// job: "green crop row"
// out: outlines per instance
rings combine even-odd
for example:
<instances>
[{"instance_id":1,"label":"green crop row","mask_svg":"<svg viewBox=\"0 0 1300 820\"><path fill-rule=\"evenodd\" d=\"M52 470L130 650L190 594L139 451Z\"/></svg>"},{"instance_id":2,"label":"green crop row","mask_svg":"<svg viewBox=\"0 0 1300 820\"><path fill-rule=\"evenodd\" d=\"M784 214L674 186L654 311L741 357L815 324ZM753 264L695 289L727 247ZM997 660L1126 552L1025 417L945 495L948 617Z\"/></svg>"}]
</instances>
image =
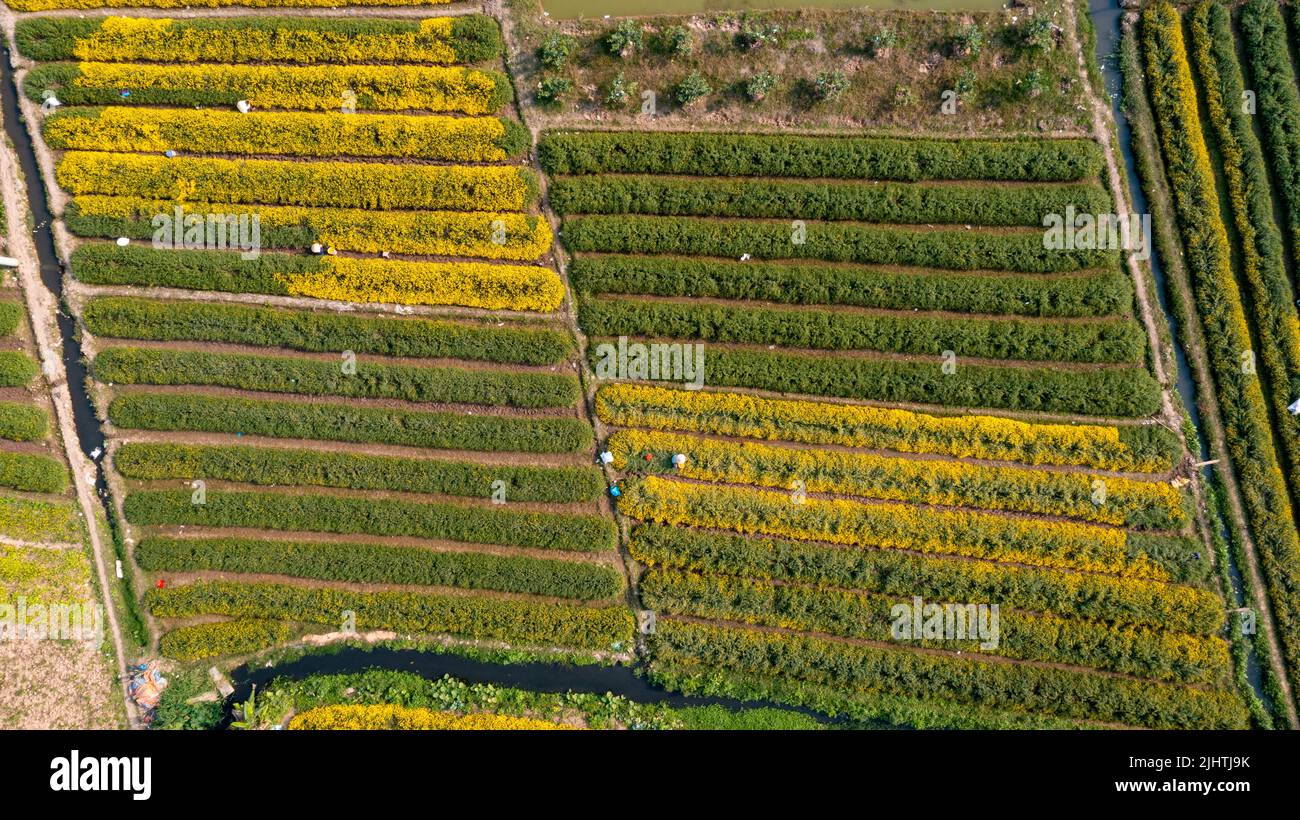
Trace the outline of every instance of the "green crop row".
<instances>
[{"instance_id":1,"label":"green crop row","mask_svg":"<svg viewBox=\"0 0 1300 820\"><path fill-rule=\"evenodd\" d=\"M462 413L409 411L320 403L303 403L192 395L146 393L117 396L110 404L109 417L117 427L166 431L190 431L363 443L376 443L461 450L554 453L589 450L594 441L590 425L578 418L519 418L488 416L470 416Z\"/></svg>"},{"instance_id":2,"label":"green crop row","mask_svg":"<svg viewBox=\"0 0 1300 820\"><path fill-rule=\"evenodd\" d=\"M0 337L10 336L16 332L25 314L24 309L21 303L5 299L0 301Z\"/></svg>"},{"instance_id":3,"label":"green crop row","mask_svg":"<svg viewBox=\"0 0 1300 820\"><path fill-rule=\"evenodd\" d=\"M867 689L905 695L918 694L982 706L1041 712L1068 718L1105 721L1156 728L1242 729L1248 726L1248 714L1232 691L1203 689L1066 669L1015 663L996 663L949 655L930 655L899 649L860 645L813 637L664 620L658 623L652 649L655 658L670 664L679 660L755 674L775 674L809 682L855 690Z\"/></svg>"},{"instance_id":4,"label":"green crop row","mask_svg":"<svg viewBox=\"0 0 1300 820\"><path fill-rule=\"evenodd\" d=\"M765 301L805 305L838 305L901 310L925 310L1048 317L1105 316L1128 313L1133 303L1132 284L1118 268L1053 276L1030 274L997 274L895 269L782 262L738 261L666 256L582 255L573 260L568 270L573 287L581 293L641 294L670 297L681 296Z\"/></svg>"},{"instance_id":5,"label":"green crop row","mask_svg":"<svg viewBox=\"0 0 1300 820\"><path fill-rule=\"evenodd\" d=\"M40 441L48 434L49 420L44 410L30 404L4 401L0 403L0 438L16 441Z\"/></svg>"},{"instance_id":6,"label":"green crop row","mask_svg":"<svg viewBox=\"0 0 1300 820\"><path fill-rule=\"evenodd\" d=\"M666 689L703 697L723 697L737 700L779 703L810 709L872 728L887 727L913 729L952 729L1077 730L1090 727L1089 722L1021 712L1014 709L994 709L969 703L927 698L913 694L904 695L867 689L851 690L842 686L817 684L770 674L755 674L704 666L678 658L676 664L652 660L647 667L649 679Z\"/></svg>"},{"instance_id":7,"label":"green crop row","mask_svg":"<svg viewBox=\"0 0 1300 820\"><path fill-rule=\"evenodd\" d=\"M1050 663L1064 663L1171 682L1217 684L1230 680L1231 666L1227 643L1221 638L1177 634L1144 627L1119 626L1028 613L999 607L998 616L980 616L966 604L987 606L996 602L965 602L948 596L924 601L924 606L954 604L971 616L960 633L923 633L917 641L909 630L905 633L914 645ZM813 632L885 643L896 639L894 629L901 615L929 620L925 610L913 611L913 600L768 582L667 571L653 571L643 576L638 586L644 605L657 612Z\"/></svg>"},{"instance_id":8,"label":"green crop row","mask_svg":"<svg viewBox=\"0 0 1300 820\"><path fill-rule=\"evenodd\" d=\"M1042 226L1046 214L1064 215L1068 207L1081 214L1109 213L1109 196L1097 184L1035 185L1005 185L825 182L772 179L685 179L670 177L605 175L556 178L549 183L548 196L552 208L562 215L587 214L642 214L678 216L781 218L812 220L853 220L878 223L915 224L972 224L1006 226Z\"/></svg>"},{"instance_id":9,"label":"green crop row","mask_svg":"<svg viewBox=\"0 0 1300 820\"><path fill-rule=\"evenodd\" d=\"M595 515L519 512L504 508L329 495L264 493L207 489L198 503L190 490L142 490L129 493L122 507L127 520L136 525L189 525L415 537L532 548L608 553L616 548L616 530L613 521Z\"/></svg>"},{"instance_id":10,"label":"green crop row","mask_svg":"<svg viewBox=\"0 0 1300 820\"><path fill-rule=\"evenodd\" d=\"M344 357L334 362L285 357L152 348L112 348L103 349L94 360L94 373L101 382L120 384L198 385L270 392L367 398L391 398L417 402L444 402L532 408L572 406L580 396L576 376L569 374L483 370L379 363Z\"/></svg>"},{"instance_id":11,"label":"green crop row","mask_svg":"<svg viewBox=\"0 0 1300 820\"><path fill-rule=\"evenodd\" d=\"M1281 8L1275 0L1249 0L1242 7L1239 20L1253 82L1252 89L1257 96L1258 122L1270 150L1271 165L1281 199L1284 204L1296 261L1300 263L1300 86L1291 60L1289 39Z\"/></svg>"},{"instance_id":12,"label":"green crop row","mask_svg":"<svg viewBox=\"0 0 1300 820\"><path fill-rule=\"evenodd\" d=\"M669 254L739 258L747 254L758 259L815 259L823 261L922 266L953 270L999 270L1015 272L1053 273L1114 265L1119 260L1116 250L1048 248L1042 230L971 231L814 222L739 220L713 220L702 218L635 216L585 216L564 221L564 244L571 252L599 252Z\"/></svg>"},{"instance_id":13,"label":"green crop row","mask_svg":"<svg viewBox=\"0 0 1300 820\"><path fill-rule=\"evenodd\" d=\"M285 348L313 352L338 352L342 351L396 357L451 358L531 365L548 365L563 362L575 351L571 336L557 328L528 324L514 324L500 328L495 324L412 318L398 318L280 309L251 305L202 302L169 302L123 297L99 297L86 302L82 316L87 329L95 336L160 341L202 341Z\"/></svg>"},{"instance_id":14,"label":"green crop row","mask_svg":"<svg viewBox=\"0 0 1300 820\"><path fill-rule=\"evenodd\" d=\"M246 618L234 620L201 624L179 628L168 632L161 637L159 647L163 656L184 662L194 661L206 658L248 654L284 642L290 637L291 631L288 625L280 622Z\"/></svg>"},{"instance_id":15,"label":"green crop row","mask_svg":"<svg viewBox=\"0 0 1300 820\"><path fill-rule=\"evenodd\" d=\"M652 566L859 590L900 597L919 595L927 599L1001 602L1017 609L1137 626L1157 627L1190 634L1211 635L1221 631L1225 622L1221 599L1210 590L1135 579L921 555L902 551L841 547L774 538L736 535L648 523L635 527L629 548L636 561Z\"/></svg>"},{"instance_id":16,"label":"green crop row","mask_svg":"<svg viewBox=\"0 0 1300 820\"><path fill-rule=\"evenodd\" d=\"M713 176L760 176L894 180L905 181L952 179L969 180L1069 181L1096 178L1102 170L1100 147L1090 140L946 140L867 137L817 137L747 134L642 132L550 132L542 136L537 152L544 171L551 174L660 173Z\"/></svg>"},{"instance_id":17,"label":"green crop row","mask_svg":"<svg viewBox=\"0 0 1300 820\"><path fill-rule=\"evenodd\" d=\"M227 538L181 539L149 536L141 540L134 553L141 567L154 572L182 572L205 571L281 575L330 581L458 587L589 600L606 600L618 595L624 586L621 573L603 565L471 552L444 552L404 546Z\"/></svg>"},{"instance_id":18,"label":"green crop row","mask_svg":"<svg viewBox=\"0 0 1300 820\"><path fill-rule=\"evenodd\" d=\"M208 479L276 486L314 486L414 492L486 498L495 496L498 486L506 501L565 503L598 500L605 486L601 475L596 467L551 467L496 465L430 459L367 455L349 452L237 446L218 446L142 443L125 443L115 452L114 465L124 477L141 480L182 479Z\"/></svg>"},{"instance_id":19,"label":"green crop row","mask_svg":"<svg viewBox=\"0 0 1300 820\"><path fill-rule=\"evenodd\" d=\"M661 337L725 343L742 343L825 350L866 350L937 357L947 349L962 357L1020 360L1101 363L1142 363L1147 339L1140 324L1126 317L1061 323L1018 319L874 314L850 312L603 298L580 300L579 321L585 333L595 336Z\"/></svg>"},{"instance_id":20,"label":"green crop row","mask_svg":"<svg viewBox=\"0 0 1300 820\"><path fill-rule=\"evenodd\" d=\"M68 487L68 471L63 463L48 456L37 454L16 453L0 451L0 487L32 492L47 493L61 493Z\"/></svg>"},{"instance_id":21,"label":"green crop row","mask_svg":"<svg viewBox=\"0 0 1300 820\"><path fill-rule=\"evenodd\" d=\"M39 368L34 359L24 352L11 350L0 351L0 387L23 387L29 384L39 373Z\"/></svg>"},{"instance_id":22,"label":"green crop row","mask_svg":"<svg viewBox=\"0 0 1300 820\"><path fill-rule=\"evenodd\" d=\"M705 345L703 381L711 387L742 387L794 394L892 402L924 403L963 408L985 408L1123 417L1144 417L1159 409L1160 385L1141 366L1123 366L1075 371L1046 366L1022 367L965 363L935 354L930 361L921 361L733 348ZM618 352L612 339L594 339L588 355L597 373L610 372ZM629 355L629 378L638 378L631 370L636 364ZM956 365L955 372L945 372L947 361Z\"/></svg>"},{"instance_id":23,"label":"green crop row","mask_svg":"<svg viewBox=\"0 0 1300 820\"><path fill-rule=\"evenodd\" d=\"M368 592L262 584L211 582L148 591L145 602L155 617L180 618L208 614L305 622L338 627L343 621L343 612L353 612L357 629L387 629L407 633L452 634L463 638L501 640L530 645L563 646L603 650L625 646L633 638L634 626L631 614L624 606L596 607L394 591Z\"/></svg>"}]
</instances>

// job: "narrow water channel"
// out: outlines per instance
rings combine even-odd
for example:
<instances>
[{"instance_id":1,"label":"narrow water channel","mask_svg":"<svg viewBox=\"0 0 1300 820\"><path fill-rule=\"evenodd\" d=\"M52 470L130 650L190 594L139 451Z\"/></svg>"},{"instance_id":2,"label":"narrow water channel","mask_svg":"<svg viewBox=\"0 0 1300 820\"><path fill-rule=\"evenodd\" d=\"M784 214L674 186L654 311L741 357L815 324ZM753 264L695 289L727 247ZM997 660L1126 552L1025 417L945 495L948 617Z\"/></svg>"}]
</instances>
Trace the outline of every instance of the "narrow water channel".
<instances>
[{"instance_id":1,"label":"narrow water channel","mask_svg":"<svg viewBox=\"0 0 1300 820\"><path fill-rule=\"evenodd\" d=\"M32 215L31 236L38 256L41 281L56 297L60 306L57 321L62 347L62 358L69 386L76 432L82 451L96 463L96 491L107 506L107 495L102 466L92 453L102 454L105 440L85 386L88 375L76 333L76 322L63 303L63 267L56 251L52 228L53 218L48 207L45 183L39 171L31 139L22 117L8 43L0 41L0 108L3 112L4 130L16 151L19 166L25 179L28 203Z\"/></svg>"},{"instance_id":2,"label":"narrow water channel","mask_svg":"<svg viewBox=\"0 0 1300 820\"><path fill-rule=\"evenodd\" d=\"M1090 0L1090 15L1097 35L1096 54L1107 92L1110 98L1134 213L1150 214L1150 206L1140 183L1129 124L1122 110L1123 78L1119 63L1118 48L1121 35L1121 20L1126 10L1120 7L1119 0ZM1150 261L1160 307L1169 326L1174 349L1176 369L1176 386L1185 407L1199 431L1201 427L1194 379L1180 340L1178 320L1170 306L1165 273L1153 248ZM1246 603L1241 571L1229 550L1228 568L1234 600L1229 602L1232 608L1243 607ZM1247 679L1258 697L1266 702L1259 660L1252 648L1247 651ZM1209 447L1203 435L1198 435L1197 442L1200 461L1209 461ZM1207 484L1214 479L1214 467L1208 465L1202 468L1202 474ZM1221 536L1230 541L1229 534L1225 531Z\"/></svg>"}]
</instances>

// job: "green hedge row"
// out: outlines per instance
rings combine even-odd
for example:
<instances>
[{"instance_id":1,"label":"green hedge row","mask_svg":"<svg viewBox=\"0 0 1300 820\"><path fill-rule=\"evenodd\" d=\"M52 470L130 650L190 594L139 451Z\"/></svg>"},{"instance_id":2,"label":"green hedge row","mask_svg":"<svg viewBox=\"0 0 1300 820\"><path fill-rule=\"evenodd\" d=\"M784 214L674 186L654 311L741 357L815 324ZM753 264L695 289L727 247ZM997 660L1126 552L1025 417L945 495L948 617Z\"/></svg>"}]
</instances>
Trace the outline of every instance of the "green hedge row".
<instances>
[{"instance_id":1,"label":"green hedge row","mask_svg":"<svg viewBox=\"0 0 1300 820\"><path fill-rule=\"evenodd\" d=\"M674 254L739 258L746 254L761 259L816 259L825 261L924 266L953 270L999 270L1015 272L1054 273L1117 264L1116 251L1046 249L1042 230L997 231L931 230L848 224L810 222L804 225L802 243L791 221L716 220L681 217L618 216L589 216L566 220L563 229L564 244L571 252L596 252Z\"/></svg>"},{"instance_id":2,"label":"green hedge row","mask_svg":"<svg viewBox=\"0 0 1300 820\"><path fill-rule=\"evenodd\" d=\"M943 359L936 354L931 362L833 356L707 346L704 353L704 383L711 387L743 387L793 394L898 402L926 403L954 407L988 408L1119 417L1144 417L1159 410L1160 385L1141 367L1119 367L1072 372L1046 367L1008 367L957 363L956 373L948 375L942 371ZM588 353L594 368L601 359L600 344L614 344L611 339L594 339Z\"/></svg>"},{"instance_id":3,"label":"green hedge row","mask_svg":"<svg viewBox=\"0 0 1300 820\"><path fill-rule=\"evenodd\" d=\"M218 571L223 572L282 575L332 581L457 587L590 600L606 600L620 593L624 584L620 572L602 565L472 552L441 552L412 547L396 547L367 544L294 542L244 539L179 539L149 536L141 540L134 553L142 569L158 572Z\"/></svg>"},{"instance_id":4,"label":"green hedge row","mask_svg":"<svg viewBox=\"0 0 1300 820\"><path fill-rule=\"evenodd\" d=\"M993 663L950 655L930 655L900 649L858 645L811 637L661 620L653 638L653 656L663 662L694 662L700 665L760 674L775 674L823 685L876 690L905 695L923 692L930 696L995 708L1011 708L1069 718L1107 721L1156 728L1243 729L1249 725L1248 714L1232 690L1209 690L1080 671L1012 663Z\"/></svg>"},{"instance_id":5,"label":"green hedge row","mask_svg":"<svg viewBox=\"0 0 1300 820\"><path fill-rule=\"evenodd\" d=\"M569 268L570 281L579 293L633 294L704 297L810 305L840 305L899 310L933 310L971 313L1049 317L1108 316L1130 312L1134 295L1129 279L1118 268L1053 276L1030 274L985 274L778 262L744 262L669 256L581 255L573 258Z\"/></svg>"},{"instance_id":6,"label":"green hedge row","mask_svg":"<svg viewBox=\"0 0 1300 820\"><path fill-rule=\"evenodd\" d=\"M647 667L649 680L668 690L704 697L723 697L736 700L778 703L810 709L857 723L866 728L955 729L1076 730L1089 727L1089 723L1039 714L1030 714L1011 709L1003 710L938 699L868 690L850 690L840 686L827 686L770 675L747 674L688 662L670 663L652 660Z\"/></svg>"},{"instance_id":7,"label":"green hedge row","mask_svg":"<svg viewBox=\"0 0 1300 820\"><path fill-rule=\"evenodd\" d=\"M1271 165L1279 196L1284 203L1296 261L1300 263L1300 87L1291 59L1288 33L1281 9L1276 0L1250 0L1243 5L1239 19L1259 111L1258 123L1270 150Z\"/></svg>"},{"instance_id":8,"label":"green hedge row","mask_svg":"<svg viewBox=\"0 0 1300 820\"><path fill-rule=\"evenodd\" d=\"M184 662L194 661L206 658L249 654L286 641L291 635L290 625L280 622L245 618L236 620L208 623L179 628L168 632L161 637L159 647L164 656Z\"/></svg>"},{"instance_id":9,"label":"green hedge row","mask_svg":"<svg viewBox=\"0 0 1300 820\"><path fill-rule=\"evenodd\" d=\"M289 494L207 490L204 504L195 504L190 489L180 490L143 490L130 493L122 506L127 520L136 525L189 525L415 537L532 548L596 552L614 551L616 545L616 530L613 521L596 515L538 513L466 505L312 494Z\"/></svg>"},{"instance_id":10,"label":"green hedge row","mask_svg":"<svg viewBox=\"0 0 1300 820\"><path fill-rule=\"evenodd\" d=\"M35 360L25 352L21 351L6 350L0 352L0 387L23 387L29 384L39 374L39 368Z\"/></svg>"},{"instance_id":11,"label":"green hedge row","mask_svg":"<svg viewBox=\"0 0 1300 820\"><path fill-rule=\"evenodd\" d=\"M597 500L605 489L602 475L596 467L552 467L489 465L467 462L365 455L360 453L254 447L140 443L125 443L114 455L114 466L124 477L141 480L202 478L263 485L312 486L415 492L486 498L493 496L495 482L504 482L506 502L519 501L566 503Z\"/></svg>"},{"instance_id":12,"label":"green hedge row","mask_svg":"<svg viewBox=\"0 0 1300 820\"><path fill-rule=\"evenodd\" d=\"M319 352L341 351L399 357L452 358L532 365L549 365L565 361L575 351L570 335L560 330L531 323L500 327L493 324L412 318L398 318L280 309L248 305L201 302L168 302L118 297L101 297L90 300L83 309L83 320L90 333L105 337L167 341L211 341Z\"/></svg>"},{"instance_id":13,"label":"green hedge row","mask_svg":"<svg viewBox=\"0 0 1300 820\"><path fill-rule=\"evenodd\" d=\"M61 493L68 487L68 471L63 463L47 456L36 454L15 453L0 451L0 487L32 492L47 493Z\"/></svg>"},{"instance_id":14,"label":"green hedge row","mask_svg":"<svg viewBox=\"0 0 1300 820\"><path fill-rule=\"evenodd\" d=\"M1006 185L820 182L784 180L702 179L614 175L606 176L561 177L551 181L548 191L550 205L558 214L643 214L684 216L779 218L814 220L853 220L877 223L916 224L972 224L1006 226L1042 226L1044 215L1065 215L1067 207L1080 214L1110 213L1109 195L1097 184L1035 185Z\"/></svg>"},{"instance_id":15,"label":"green hedge row","mask_svg":"<svg viewBox=\"0 0 1300 820\"><path fill-rule=\"evenodd\" d=\"M145 393L118 396L110 403L109 418L118 427L168 431L193 431L364 443L377 443L446 449L556 453L589 450L595 440L588 422L575 418L520 418L466 415L461 413L405 411L334 404L302 403L190 395Z\"/></svg>"},{"instance_id":16,"label":"green hedge row","mask_svg":"<svg viewBox=\"0 0 1300 820\"><path fill-rule=\"evenodd\" d=\"M1220 211L1215 175L1205 146L1178 10L1165 2L1145 7L1142 17L1142 40L1152 105L1160 130L1174 207L1194 285L1196 302L1225 427L1227 444L1268 582L1274 617L1293 684L1300 687L1300 545L1287 486L1280 465L1267 403L1257 374L1243 372L1241 355L1253 347L1247 316L1233 271L1231 247Z\"/></svg>"},{"instance_id":17,"label":"green hedge row","mask_svg":"<svg viewBox=\"0 0 1300 820\"><path fill-rule=\"evenodd\" d=\"M175 252L139 245L119 247L111 243L84 243L75 249L70 258L71 269L77 279L87 284L108 285L139 285L239 293L255 293L271 295L289 295L288 289L278 275L308 274L320 270L319 257L300 254L261 253L256 259L246 260L236 251Z\"/></svg>"},{"instance_id":18,"label":"green hedge row","mask_svg":"<svg viewBox=\"0 0 1300 820\"><path fill-rule=\"evenodd\" d=\"M30 404L4 401L0 403L0 438L16 441L39 441L44 439L48 432L49 422L47 415L42 409Z\"/></svg>"},{"instance_id":19,"label":"green hedge row","mask_svg":"<svg viewBox=\"0 0 1300 820\"><path fill-rule=\"evenodd\" d=\"M104 349L94 358L93 371L101 382L123 384L185 385L215 386L267 392L371 398L389 398L417 402L441 402L536 408L573 406L581 396L577 378L571 374L462 369L355 361L355 372L344 372L344 360L322 361L300 358L169 349L112 347Z\"/></svg>"},{"instance_id":20,"label":"green hedge row","mask_svg":"<svg viewBox=\"0 0 1300 820\"><path fill-rule=\"evenodd\" d=\"M662 337L724 343L743 343L826 350L866 350L893 353L938 356L948 349L963 357L1020 360L1101 363L1141 363L1144 358L1147 338L1140 324L1128 318L1059 322L971 317L892 315L691 303L603 298L579 300L579 320L585 333L599 336Z\"/></svg>"},{"instance_id":21,"label":"green hedge row","mask_svg":"<svg viewBox=\"0 0 1300 820\"><path fill-rule=\"evenodd\" d=\"M996 628L980 636L977 623L971 623L966 635L918 640L913 645L1050 663L1062 663L1171 682L1221 684L1231 679L1231 663L1226 640L1173 634L1143 627L1118 626L1028 613L999 606ZM911 607L912 599L669 571L652 571L643 576L638 587L644 606L659 613L786 628L885 643L892 641L893 609L898 603ZM967 603L962 599L946 596L925 603ZM981 637L996 639L996 646L982 647Z\"/></svg>"},{"instance_id":22,"label":"green hedge row","mask_svg":"<svg viewBox=\"0 0 1300 820\"><path fill-rule=\"evenodd\" d=\"M585 132L550 132L542 136L537 152L543 169L550 174L657 173L714 176L770 176L914 181L939 179L1065 181L1097 178L1103 166L1101 150L1092 140L957 140L866 137L819 137L745 134L589 131Z\"/></svg>"},{"instance_id":23,"label":"green hedge row","mask_svg":"<svg viewBox=\"0 0 1300 820\"><path fill-rule=\"evenodd\" d=\"M171 21L171 30L178 38L191 37L202 39L204 33L213 31L234 32L273 42L291 41L297 37L304 37L311 41L327 36L333 38L366 38L380 36L413 36L421 33L421 20L391 19L311 18L278 16L261 17L203 18ZM61 17L24 18L16 24L15 37L20 53L36 61L75 60L81 57L76 48L78 40L104 35L104 18ZM451 35L444 42L454 50L457 63L474 63L499 57L504 49L498 25L493 18L478 13L453 17ZM334 62L342 64L350 62L346 51L341 51ZM395 62L402 62L402 54L395 53L389 58Z\"/></svg>"},{"instance_id":24,"label":"green hedge row","mask_svg":"<svg viewBox=\"0 0 1300 820\"><path fill-rule=\"evenodd\" d=\"M407 592L357 592L339 589L309 588L281 585L207 582L147 591L144 601L156 618L180 618L209 614L306 622L339 627L343 622L343 612L354 612L357 629L387 629L407 633L445 633L467 638L502 640L513 643L598 649L625 648L633 637L634 623L630 612L624 606L592 607L463 596L452 596Z\"/></svg>"},{"instance_id":25,"label":"green hedge row","mask_svg":"<svg viewBox=\"0 0 1300 820\"><path fill-rule=\"evenodd\" d=\"M893 550L843 548L762 536L743 536L646 523L634 529L629 549L636 560L651 566L847 588L898 596L919 595L926 599L999 602L1018 609L1203 635L1217 634L1226 623L1220 598L1210 590L1092 574L927 556Z\"/></svg>"},{"instance_id":26,"label":"green hedge row","mask_svg":"<svg viewBox=\"0 0 1300 820\"><path fill-rule=\"evenodd\" d=\"M0 337L10 336L16 332L25 314L24 308L20 302L0 298Z\"/></svg>"}]
</instances>

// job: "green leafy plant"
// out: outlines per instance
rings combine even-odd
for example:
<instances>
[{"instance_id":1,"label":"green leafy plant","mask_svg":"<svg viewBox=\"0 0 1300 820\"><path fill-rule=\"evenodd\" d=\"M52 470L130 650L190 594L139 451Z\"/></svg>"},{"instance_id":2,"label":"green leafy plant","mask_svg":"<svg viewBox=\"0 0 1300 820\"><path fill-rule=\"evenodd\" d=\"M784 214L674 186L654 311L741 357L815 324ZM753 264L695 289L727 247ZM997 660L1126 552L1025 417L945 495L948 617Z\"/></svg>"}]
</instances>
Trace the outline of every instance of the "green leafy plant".
<instances>
[{"instance_id":1,"label":"green leafy plant","mask_svg":"<svg viewBox=\"0 0 1300 820\"><path fill-rule=\"evenodd\" d=\"M978 57L984 47L986 37L983 27L976 23L972 23L962 27L954 36L951 43L951 50L956 57Z\"/></svg>"},{"instance_id":2,"label":"green leafy plant","mask_svg":"<svg viewBox=\"0 0 1300 820\"><path fill-rule=\"evenodd\" d=\"M577 44L576 39L571 36L560 33L553 33L544 38L538 49L538 58L544 68L551 71L559 71L564 68Z\"/></svg>"},{"instance_id":3,"label":"green leafy plant","mask_svg":"<svg viewBox=\"0 0 1300 820\"><path fill-rule=\"evenodd\" d=\"M871 56L881 58L887 57L897 43L897 33L892 27L882 26L870 35L867 40L867 50Z\"/></svg>"},{"instance_id":4,"label":"green leafy plant","mask_svg":"<svg viewBox=\"0 0 1300 820\"><path fill-rule=\"evenodd\" d=\"M674 98L681 106L689 106L713 92L709 83L699 71L693 71L684 78L676 87L674 91Z\"/></svg>"},{"instance_id":5,"label":"green leafy plant","mask_svg":"<svg viewBox=\"0 0 1300 820\"><path fill-rule=\"evenodd\" d=\"M608 53L612 56L620 58L626 58L642 48L644 39L644 27L640 21L632 19L621 20L604 38L604 45Z\"/></svg>"},{"instance_id":6,"label":"green leafy plant","mask_svg":"<svg viewBox=\"0 0 1300 820\"><path fill-rule=\"evenodd\" d=\"M662 38L665 52L674 57L686 57L692 54L695 47L691 32L685 25L673 25L665 31Z\"/></svg>"},{"instance_id":7,"label":"green leafy plant","mask_svg":"<svg viewBox=\"0 0 1300 820\"><path fill-rule=\"evenodd\" d=\"M812 82L812 95L818 101L827 102L837 100L849 87L850 83L843 71L837 70L819 72Z\"/></svg>"},{"instance_id":8,"label":"green leafy plant","mask_svg":"<svg viewBox=\"0 0 1300 820\"><path fill-rule=\"evenodd\" d=\"M539 104L546 106L558 106L560 102L572 92L573 82L569 78L556 76L548 76L540 79L536 93L536 98Z\"/></svg>"},{"instance_id":9,"label":"green leafy plant","mask_svg":"<svg viewBox=\"0 0 1300 820\"><path fill-rule=\"evenodd\" d=\"M626 106L628 101L636 92L637 84L626 79L624 72L620 71L609 83L604 98L604 104L610 109L620 109Z\"/></svg>"},{"instance_id":10,"label":"green leafy plant","mask_svg":"<svg viewBox=\"0 0 1300 820\"><path fill-rule=\"evenodd\" d=\"M746 79L743 86L745 96L752 102L761 102L776 85L779 79L769 71L761 71Z\"/></svg>"}]
</instances>

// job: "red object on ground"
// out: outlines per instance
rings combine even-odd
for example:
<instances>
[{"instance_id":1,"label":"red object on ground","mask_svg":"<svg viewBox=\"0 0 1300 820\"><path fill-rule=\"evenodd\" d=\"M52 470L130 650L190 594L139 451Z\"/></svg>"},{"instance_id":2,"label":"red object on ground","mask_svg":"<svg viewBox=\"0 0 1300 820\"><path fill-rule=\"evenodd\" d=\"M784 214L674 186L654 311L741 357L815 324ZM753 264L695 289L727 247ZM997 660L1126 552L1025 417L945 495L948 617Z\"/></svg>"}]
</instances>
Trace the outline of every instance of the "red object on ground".
<instances>
[{"instance_id":1,"label":"red object on ground","mask_svg":"<svg viewBox=\"0 0 1300 820\"><path fill-rule=\"evenodd\" d=\"M156 586L160 589L165 588L166 584L165 579L158 579Z\"/></svg>"},{"instance_id":2,"label":"red object on ground","mask_svg":"<svg viewBox=\"0 0 1300 820\"><path fill-rule=\"evenodd\" d=\"M645 453L644 460L648 461L652 461L653 459L653 455L649 453Z\"/></svg>"}]
</instances>

